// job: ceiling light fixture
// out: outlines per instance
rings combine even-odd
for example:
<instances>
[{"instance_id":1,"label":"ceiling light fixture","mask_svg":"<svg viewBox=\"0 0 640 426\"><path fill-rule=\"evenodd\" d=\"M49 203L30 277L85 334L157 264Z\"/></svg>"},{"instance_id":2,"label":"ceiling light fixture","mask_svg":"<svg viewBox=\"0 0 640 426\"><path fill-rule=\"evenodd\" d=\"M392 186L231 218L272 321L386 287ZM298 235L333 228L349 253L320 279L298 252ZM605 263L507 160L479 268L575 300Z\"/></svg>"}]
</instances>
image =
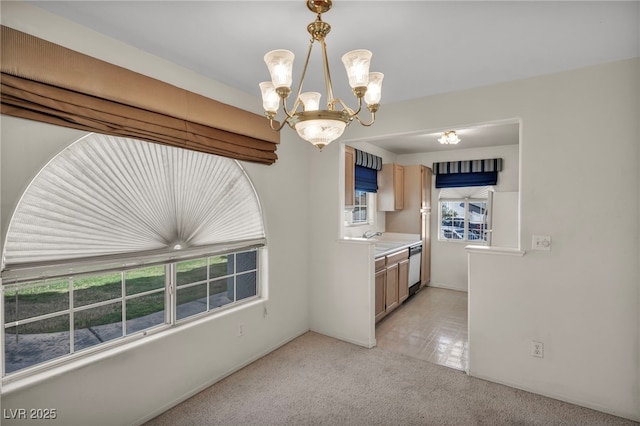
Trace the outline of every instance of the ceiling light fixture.
<instances>
[{"instance_id":1,"label":"ceiling light fixture","mask_svg":"<svg viewBox=\"0 0 640 426\"><path fill-rule=\"evenodd\" d=\"M357 111L350 108L341 100L334 98L330 76L325 39L331 28L329 24L321 20L321 15L331 9L333 0L307 0L306 3L309 10L317 14L316 20L307 26L311 39L296 97L292 110L287 109L286 100L291 92L294 53L287 50L274 50L267 53L264 58L271 75L271 81L263 82L259 84L261 90L264 110L272 129L279 131L287 124L298 133L300 137L321 149L342 135L345 128L354 119L366 126L370 126L374 123L381 96L381 88L384 75L378 72L368 72L372 53L367 50L354 50L345 54L342 59L346 69L350 86L358 101ZM321 93L316 92L301 92L314 41L318 41L321 45L327 101L327 108L320 110ZM371 122L363 122L359 116L363 98L371 114ZM280 102L286 115L282 124L278 125L275 119Z\"/></svg>"},{"instance_id":2,"label":"ceiling light fixture","mask_svg":"<svg viewBox=\"0 0 640 426\"><path fill-rule=\"evenodd\" d=\"M460 142L459 138L454 130L452 130L444 133L438 140L441 144L450 144L454 145Z\"/></svg>"}]
</instances>

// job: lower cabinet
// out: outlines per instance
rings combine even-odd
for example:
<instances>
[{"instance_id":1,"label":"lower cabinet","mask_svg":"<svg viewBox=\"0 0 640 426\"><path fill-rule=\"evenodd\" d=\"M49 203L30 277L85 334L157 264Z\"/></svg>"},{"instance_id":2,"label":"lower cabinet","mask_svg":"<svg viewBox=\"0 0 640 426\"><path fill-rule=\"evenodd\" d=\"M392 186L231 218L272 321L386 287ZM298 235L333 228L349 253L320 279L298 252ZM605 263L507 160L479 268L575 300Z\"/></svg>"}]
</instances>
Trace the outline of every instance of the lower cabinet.
<instances>
[{"instance_id":1,"label":"lower cabinet","mask_svg":"<svg viewBox=\"0 0 640 426\"><path fill-rule=\"evenodd\" d=\"M400 305L405 300L408 298L408 290L409 258L408 248L398 252L376 259L375 286L375 321L377 322Z\"/></svg>"}]
</instances>

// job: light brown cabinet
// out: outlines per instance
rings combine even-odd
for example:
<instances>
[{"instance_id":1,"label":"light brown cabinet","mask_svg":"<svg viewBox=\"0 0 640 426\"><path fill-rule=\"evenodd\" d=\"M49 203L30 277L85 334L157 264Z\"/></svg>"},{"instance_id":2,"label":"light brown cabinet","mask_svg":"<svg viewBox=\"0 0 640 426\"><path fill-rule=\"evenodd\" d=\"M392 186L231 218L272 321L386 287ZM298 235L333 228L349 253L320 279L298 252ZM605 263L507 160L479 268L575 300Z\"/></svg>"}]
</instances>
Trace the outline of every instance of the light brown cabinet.
<instances>
[{"instance_id":1,"label":"light brown cabinet","mask_svg":"<svg viewBox=\"0 0 640 426\"><path fill-rule=\"evenodd\" d=\"M394 163L382 164L382 168L378 173L378 191L377 196L378 202L377 211L391 211L402 210L404 207L404 167Z\"/></svg>"},{"instance_id":2,"label":"light brown cabinet","mask_svg":"<svg viewBox=\"0 0 640 426\"><path fill-rule=\"evenodd\" d=\"M409 262L408 257L409 253L408 248L377 259L376 258L375 287L375 321L377 322L389 313L398 307L402 302L408 298L408 290Z\"/></svg>"},{"instance_id":3,"label":"light brown cabinet","mask_svg":"<svg viewBox=\"0 0 640 426\"><path fill-rule=\"evenodd\" d=\"M355 201L355 149L349 146L345 146L345 206L353 206Z\"/></svg>"},{"instance_id":4,"label":"light brown cabinet","mask_svg":"<svg viewBox=\"0 0 640 426\"><path fill-rule=\"evenodd\" d=\"M400 304L404 302L409 296L409 260L407 259L398 263L398 296Z\"/></svg>"},{"instance_id":5,"label":"light brown cabinet","mask_svg":"<svg viewBox=\"0 0 640 426\"><path fill-rule=\"evenodd\" d=\"M386 213L386 232L419 234L422 240L421 287L425 286L430 281L431 261L431 203L432 169L423 165L404 165L403 169L404 199L404 208L399 211L390 211Z\"/></svg>"}]
</instances>

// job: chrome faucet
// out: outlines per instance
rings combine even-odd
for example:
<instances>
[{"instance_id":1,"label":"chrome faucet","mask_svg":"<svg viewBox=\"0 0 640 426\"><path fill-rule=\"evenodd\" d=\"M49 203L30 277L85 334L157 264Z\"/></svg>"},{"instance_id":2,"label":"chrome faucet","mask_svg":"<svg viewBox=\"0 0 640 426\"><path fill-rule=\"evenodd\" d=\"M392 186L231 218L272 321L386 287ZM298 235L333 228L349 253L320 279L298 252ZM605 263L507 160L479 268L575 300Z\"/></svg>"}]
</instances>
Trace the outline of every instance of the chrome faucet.
<instances>
[{"instance_id":1,"label":"chrome faucet","mask_svg":"<svg viewBox=\"0 0 640 426\"><path fill-rule=\"evenodd\" d=\"M374 231L369 230L367 231L365 231L362 237L366 239L368 239L372 238L376 236L381 236L382 234L382 232L380 232L370 233Z\"/></svg>"}]
</instances>

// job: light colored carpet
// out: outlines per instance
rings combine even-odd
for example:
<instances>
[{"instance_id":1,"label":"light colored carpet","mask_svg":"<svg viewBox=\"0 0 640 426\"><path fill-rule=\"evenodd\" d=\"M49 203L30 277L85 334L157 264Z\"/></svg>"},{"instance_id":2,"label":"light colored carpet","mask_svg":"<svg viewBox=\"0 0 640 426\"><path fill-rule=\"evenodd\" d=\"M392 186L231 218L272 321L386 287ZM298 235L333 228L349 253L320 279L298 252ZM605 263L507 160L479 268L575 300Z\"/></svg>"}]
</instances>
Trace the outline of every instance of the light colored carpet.
<instances>
[{"instance_id":1,"label":"light colored carpet","mask_svg":"<svg viewBox=\"0 0 640 426\"><path fill-rule=\"evenodd\" d=\"M309 332L296 339L150 421L145 426L180 425L597 425L634 425L638 423L505 386L470 377L463 372L375 348L367 349L314 333Z\"/></svg>"}]
</instances>

